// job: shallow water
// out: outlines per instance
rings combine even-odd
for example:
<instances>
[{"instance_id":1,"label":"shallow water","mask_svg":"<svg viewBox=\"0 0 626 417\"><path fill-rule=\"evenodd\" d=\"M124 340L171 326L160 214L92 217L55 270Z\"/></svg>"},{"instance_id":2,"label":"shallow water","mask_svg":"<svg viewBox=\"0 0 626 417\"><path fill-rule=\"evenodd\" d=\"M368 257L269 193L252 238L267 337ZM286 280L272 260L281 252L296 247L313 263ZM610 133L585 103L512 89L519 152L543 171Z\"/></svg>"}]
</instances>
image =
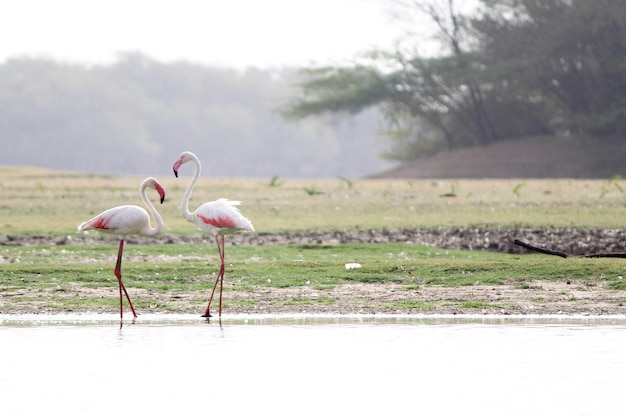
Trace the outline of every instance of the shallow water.
<instances>
[{"instance_id":1,"label":"shallow water","mask_svg":"<svg viewBox=\"0 0 626 417\"><path fill-rule=\"evenodd\" d=\"M83 416L115 415L289 415L368 415L585 416L622 416L624 412L623 390L626 371L626 317L595 318L455 316L226 316L221 324L207 323L195 316L143 316L122 326L113 316L0 316L0 416L50 415Z\"/></svg>"}]
</instances>

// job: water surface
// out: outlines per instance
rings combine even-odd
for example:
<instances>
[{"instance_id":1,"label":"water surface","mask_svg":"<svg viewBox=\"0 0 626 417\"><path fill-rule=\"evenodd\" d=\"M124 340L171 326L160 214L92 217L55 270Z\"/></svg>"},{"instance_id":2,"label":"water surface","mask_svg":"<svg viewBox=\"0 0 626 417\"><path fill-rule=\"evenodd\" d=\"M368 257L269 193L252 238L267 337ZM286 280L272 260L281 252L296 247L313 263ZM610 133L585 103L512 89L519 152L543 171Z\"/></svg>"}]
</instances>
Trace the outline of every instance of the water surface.
<instances>
[{"instance_id":1,"label":"water surface","mask_svg":"<svg viewBox=\"0 0 626 417\"><path fill-rule=\"evenodd\" d=\"M142 316L121 326L116 316L0 316L0 416L50 415L83 416L116 415L255 415L288 416L300 415L474 416L623 416L623 390L626 371L626 317L592 317L390 316L227 316L219 323L207 323L195 316Z\"/></svg>"}]
</instances>

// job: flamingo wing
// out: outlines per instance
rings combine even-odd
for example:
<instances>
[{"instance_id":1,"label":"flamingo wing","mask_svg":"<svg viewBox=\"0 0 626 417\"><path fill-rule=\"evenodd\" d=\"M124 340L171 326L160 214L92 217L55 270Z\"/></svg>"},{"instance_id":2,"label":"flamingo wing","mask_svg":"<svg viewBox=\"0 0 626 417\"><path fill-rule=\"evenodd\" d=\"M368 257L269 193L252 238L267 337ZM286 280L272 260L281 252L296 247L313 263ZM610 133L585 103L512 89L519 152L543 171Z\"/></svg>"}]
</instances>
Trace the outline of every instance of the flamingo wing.
<instances>
[{"instance_id":1,"label":"flamingo wing","mask_svg":"<svg viewBox=\"0 0 626 417\"><path fill-rule=\"evenodd\" d=\"M106 210L93 218L83 223L78 226L78 232L92 229L96 229L103 232L122 235L133 234L142 234L150 227L149 216L145 209L134 205L126 205L116 207Z\"/></svg>"},{"instance_id":2,"label":"flamingo wing","mask_svg":"<svg viewBox=\"0 0 626 417\"><path fill-rule=\"evenodd\" d=\"M249 220L243 216L237 207L241 203L238 201L233 201L223 198L202 205L194 212L195 220L194 222L198 228L214 233L227 234L242 230L254 231L254 228Z\"/></svg>"}]
</instances>

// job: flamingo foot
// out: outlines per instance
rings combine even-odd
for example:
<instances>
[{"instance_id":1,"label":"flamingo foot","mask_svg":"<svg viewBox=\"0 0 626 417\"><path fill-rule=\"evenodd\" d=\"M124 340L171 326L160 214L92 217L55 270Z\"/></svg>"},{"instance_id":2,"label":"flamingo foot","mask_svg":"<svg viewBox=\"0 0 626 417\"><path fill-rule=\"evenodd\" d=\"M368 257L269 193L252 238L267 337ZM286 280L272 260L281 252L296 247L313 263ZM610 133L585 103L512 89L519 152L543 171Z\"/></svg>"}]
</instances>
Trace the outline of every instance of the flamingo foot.
<instances>
[{"instance_id":1,"label":"flamingo foot","mask_svg":"<svg viewBox=\"0 0 626 417\"><path fill-rule=\"evenodd\" d=\"M208 310L202 315L200 315L202 316L200 317L209 318L213 317Z\"/></svg>"}]
</instances>

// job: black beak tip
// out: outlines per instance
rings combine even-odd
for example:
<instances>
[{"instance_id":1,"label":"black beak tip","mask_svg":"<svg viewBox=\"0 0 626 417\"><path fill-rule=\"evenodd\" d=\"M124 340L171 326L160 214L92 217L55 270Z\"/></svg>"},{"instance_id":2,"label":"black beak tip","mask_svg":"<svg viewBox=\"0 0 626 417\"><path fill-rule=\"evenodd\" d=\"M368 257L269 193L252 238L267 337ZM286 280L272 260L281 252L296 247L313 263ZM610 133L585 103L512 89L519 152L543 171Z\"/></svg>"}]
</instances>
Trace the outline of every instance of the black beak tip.
<instances>
[{"instance_id":1,"label":"black beak tip","mask_svg":"<svg viewBox=\"0 0 626 417\"><path fill-rule=\"evenodd\" d=\"M178 174L177 170L174 169L173 171L176 178L178 178Z\"/></svg>"}]
</instances>

